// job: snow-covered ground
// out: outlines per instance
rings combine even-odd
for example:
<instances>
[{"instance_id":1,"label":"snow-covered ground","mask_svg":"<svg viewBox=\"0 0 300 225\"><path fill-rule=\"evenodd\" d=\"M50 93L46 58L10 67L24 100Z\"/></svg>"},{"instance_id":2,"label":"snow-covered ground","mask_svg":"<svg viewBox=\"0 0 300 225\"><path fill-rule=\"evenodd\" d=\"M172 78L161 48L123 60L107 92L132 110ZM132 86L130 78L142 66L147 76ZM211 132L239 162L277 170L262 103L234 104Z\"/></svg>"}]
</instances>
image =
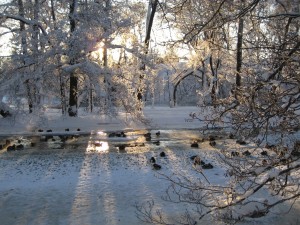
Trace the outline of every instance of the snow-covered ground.
<instances>
[{"instance_id":1,"label":"snow-covered ground","mask_svg":"<svg viewBox=\"0 0 300 225\"><path fill-rule=\"evenodd\" d=\"M145 116L152 121L150 125L146 125L129 122L125 123L124 119L107 118L95 115L82 114L77 118L62 118L56 110L46 111L47 119L33 118L16 119L12 121L0 119L0 135L5 139L9 138L17 144L18 139L26 148L22 151L8 152L4 149L0 151L0 225L23 224L43 224L52 225L75 224L86 225L93 224L126 225L143 224L136 216L136 210L135 205L143 203L149 200L154 200L158 209L163 209L169 217L173 218L180 215L188 205L169 204L161 199L169 183L163 179L158 179L159 173L168 174L175 172L196 176L201 176L193 170L192 163L189 157L196 154L200 155L203 160L211 163L216 167L203 171L210 182L221 184L225 182L225 169L216 161L216 153L226 143L231 141L223 139L218 141L215 149L206 142L201 143L199 148L195 149L190 146L192 140L199 138L201 134L196 128L203 126L199 120L190 121L189 113L199 110L195 107L157 107L145 109ZM300 223L297 217L300 207L298 202L289 214L281 215L270 213L267 217L243 222L243 224L283 224L292 225ZM31 147L25 136L36 134L40 135L49 134L49 128L55 134L54 139L47 142L39 142L35 147ZM68 140L64 147L60 146L57 136L65 133L84 134L84 136L77 136ZM120 131L125 130L128 138L108 138L100 132L105 131ZM149 160L153 155L162 167L159 171L153 170ZM101 141L101 146L90 151L90 141ZM153 139L147 142L142 135L146 130L151 132ZM118 147L120 143L128 144L124 151ZM273 212L283 212L287 207L283 206ZM213 224L208 218L200 224ZM166 157L158 156L162 151L166 152ZM157 130L161 130L161 135L156 137ZM36 131L43 128L42 133ZM67 127L71 131L64 131ZM159 145L155 142L159 140Z\"/></svg>"},{"instance_id":2,"label":"snow-covered ground","mask_svg":"<svg viewBox=\"0 0 300 225\"><path fill-rule=\"evenodd\" d=\"M201 123L197 119L193 119L188 115L192 112L198 112L200 108L194 107L177 107L173 108L165 107L146 107L144 111L145 117L151 121L151 124L147 125L130 120L129 115L120 113L119 118L114 118L106 116L102 116L97 114L90 114L80 110L80 116L76 118L64 117L60 116L60 110L54 109L47 109L44 115L32 115L20 116L16 118L8 118L0 121L0 135L13 134L24 134L24 132L30 132L40 129L46 130L51 129L55 132L64 132L65 128L69 128L71 132L80 128L82 132L90 132L93 130L112 131L128 129L141 129L145 128L156 129L195 129L200 127Z\"/></svg>"}]
</instances>

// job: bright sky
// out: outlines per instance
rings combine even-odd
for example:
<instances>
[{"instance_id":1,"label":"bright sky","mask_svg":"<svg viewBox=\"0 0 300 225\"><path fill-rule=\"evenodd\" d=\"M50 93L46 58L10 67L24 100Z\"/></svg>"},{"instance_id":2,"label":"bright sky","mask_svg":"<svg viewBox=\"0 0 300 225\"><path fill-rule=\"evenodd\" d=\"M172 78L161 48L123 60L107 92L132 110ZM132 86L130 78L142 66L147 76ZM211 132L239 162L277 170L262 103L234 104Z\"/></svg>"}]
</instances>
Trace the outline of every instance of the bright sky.
<instances>
[{"instance_id":1,"label":"bright sky","mask_svg":"<svg viewBox=\"0 0 300 225\"><path fill-rule=\"evenodd\" d=\"M11 43L9 40L11 36L10 32L9 34L8 32L7 34L3 35L0 36L0 56L8 56L10 55ZM10 30L0 27L0 34L2 34L7 32Z\"/></svg>"},{"instance_id":2,"label":"bright sky","mask_svg":"<svg viewBox=\"0 0 300 225\"><path fill-rule=\"evenodd\" d=\"M151 34L151 40L150 47L151 47L158 51L158 53L163 54L168 50L166 46L163 46L165 42L176 38L177 33L171 28L166 24L161 23L161 20L157 18L159 17L156 15L154 19L155 19ZM9 39L12 35L8 33L0 37L0 56L9 56L10 54L9 50L11 47L11 43ZM116 61L119 57L119 51L118 49L116 50L110 50L113 57ZM177 51L180 56L182 57L187 54L188 54L188 50L184 49L179 49L181 50ZM0 34L2 34L10 30L0 27ZM4 4L10 1L11 0L0 0L0 4Z\"/></svg>"}]
</instances>

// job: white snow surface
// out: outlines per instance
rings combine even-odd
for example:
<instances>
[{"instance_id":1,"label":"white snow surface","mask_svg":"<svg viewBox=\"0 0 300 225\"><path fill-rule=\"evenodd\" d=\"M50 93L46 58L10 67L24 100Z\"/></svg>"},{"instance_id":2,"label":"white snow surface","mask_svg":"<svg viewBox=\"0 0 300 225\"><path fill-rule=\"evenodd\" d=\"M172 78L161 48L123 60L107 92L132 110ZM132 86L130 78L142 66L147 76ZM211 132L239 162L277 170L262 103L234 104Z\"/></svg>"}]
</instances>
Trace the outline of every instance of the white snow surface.
<instances>
[{"instance_id":1,"label":"white snow surface","mask_svg":"<svg viewBox=\"0 0 300 225\"><path fill-rule=\"evenodd\" d=\"M161 209L166 212L168 218L174 218L184 212L188 205L171 204L161 199L169 184L166 180L158 179L159 174L185 173L203 179L200 175L193 170L189 157L198 154L204 160L213 164L214 169L202 171L211 183L222 184L226 183L225 170L215 160L217 149L204 142L196 150L190 147L191 140L199 138L200 132L196 129L203 126L202 122L189 116L190 112L198 112L198 107L157 107L153 108L145 108L144 113L147 118L152 120L150 125L145 125L131 121L125 121L126 115L122 115L118 118L112 118L80 112L79 118L63 118L58 110L46 109L44 117L29 117L0 119L0 135L3 139L8 138L15 141L24 139L25 151L8 152L4 149L0 151L0 225L22 224L39 225L62 225L66 224L83 225L99 224L104 225L132 225L145 224L137 218L135 204L140 204L153 199L156 204L156 209ZM141 133L151 132L154 141L161 140L159 147L148 142L143 146L132 148L128 147L124 153L117 147L105 148L94 151L87 151L89 144L89 139L94 140L103 132L124 131L128 134L128 138L124 138L125 143L135 140L135 136L129 133L137 130ZM50 141L31 149L25 141L26 136L37 135L50 135L48 129L52 130L51 134L60 135L67 133L87 135L77 139L77 144L72 145L72 139L68 148L60 149L52 149L51 145L55 144L56 140ZM246 221L239 224L298 224L299 203L296 203L294 209L283 215L271 214L263 218ZM153 170L149 160L153 155L162 167L159 171ZM221 221L211 222L209 216L197 224L226 224ZM284 205L276 210L283 213L288 208ZM167 153L165 158L158 156L161 151ZM154 137L158 130L162 131L160 137ZM120 142L123 138L115 138L112 142ZM41 133L36 131L43 128ZM67 127L71 131L64 131ZM218 146L222 147L219 141Z\"/></svg>"}]
</instances>

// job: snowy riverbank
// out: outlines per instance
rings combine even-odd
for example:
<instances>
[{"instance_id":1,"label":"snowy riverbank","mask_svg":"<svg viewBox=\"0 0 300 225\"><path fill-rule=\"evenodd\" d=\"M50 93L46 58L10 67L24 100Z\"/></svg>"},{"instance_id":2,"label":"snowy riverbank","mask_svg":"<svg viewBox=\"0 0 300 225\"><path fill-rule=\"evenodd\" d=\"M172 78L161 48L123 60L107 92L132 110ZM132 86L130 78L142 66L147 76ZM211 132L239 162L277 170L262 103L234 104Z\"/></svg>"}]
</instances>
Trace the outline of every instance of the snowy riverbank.
<instances>
[{"instance_id":1,"label":"snowy riverbank","mask_svg":"<svg viewBox=\"0 0 300 225\"><path fill-rule=\"evenodd\" d=\"M146 107L144 111L144 116L152 123L146 124L130 120L129 116L124 113L121 113L115 118L102 115L85 113L87 112L81 110L79 116L75 118L66 117L62 117L59 109L47 109L44 115L33 115L19 116L16 118L11 118L1 119L0 124L0 135L13 134L21 134L25 132L30 133L35 132L39 129L47 130L50 129L54 132L64 132L67 127L72 131L76 131L79 127L82 132L91 132L92 130L97 131L112 131L130 129L198 129L202 124L197 120L192 118L188 115L192 112L198 112L200 108L194 107L177 107L173 108L167 107Z\"/></svg>"}]
</instances>

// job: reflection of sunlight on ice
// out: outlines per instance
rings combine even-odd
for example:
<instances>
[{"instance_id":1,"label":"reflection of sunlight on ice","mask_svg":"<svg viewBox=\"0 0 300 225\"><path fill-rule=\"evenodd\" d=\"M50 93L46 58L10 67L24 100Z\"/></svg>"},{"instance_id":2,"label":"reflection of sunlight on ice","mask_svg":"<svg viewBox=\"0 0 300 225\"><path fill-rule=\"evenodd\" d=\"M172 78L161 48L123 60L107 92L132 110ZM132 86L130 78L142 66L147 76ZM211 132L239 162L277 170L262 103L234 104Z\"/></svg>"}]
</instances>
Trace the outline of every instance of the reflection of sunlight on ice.
<instances>
[{"instance_id":1,"label":"reflection of sunlight on ice","mask_svg":"<svg viewBox=\"0 0 300 225\"><path fill-rule=\"evenodd\" d=\"M91 135L95 135L106 136L106 133L102 131L98 131L92 130L91 133Z\"/></svg>"},{"instance_id":2,"label":"reflection of sunlight on ice","mask_svg":"<svg viewBox=\"0 0 300 225\"><path fill-rule=\"evenodd\" d=\"M99 138L98 136L102 137L106 137L108 135L102 131L92 131L91 134L90 140L86 149L86 152L106 152L110 149L109 148L108 142L104 141L97 140ZM96 135L97 135L97 137L92 137ZM97 139L96 140L92 140L95 139Z\"/></svg>"},{"instance_id":3,"label":"reflection of sunlight on ice","mask_svg":"<svg viewBox=\"0 0 300 225\"><path fill-rule=\"evenodd\" d=\"M94 142L90 141L89 140L88 145L86 149L86 152L106 152L110 149L109 148L108 142L100 141L96 141Z\"/></svg>"},{"instance_id":4,"label":"reflection of sunlight on ice","mask_svg":"<svg viewBox=\"0 0 300 225\"><path fill-rule=\"evenodd\" d=\"M101 179L94 177L95 169L95 162L100 162L97 154L86 154L82 162L78 177L78 181L75 192L74 200L72 205L70 221L79 221L75 224L92 224L93 218L92 214L97 213L101 213L103 218L100 221L104 220L107 222L105 224L117 225L118 223L116 217L116 201L114 193L112 190L112 186L110 166L109 162L103 164L103 168L99 174L101 174ZM94 141L90 140L86 148L87 153L88 151L96 152L104 152L108 151L109 147L108 142L98 140ZM99 180L102 184L95 189L95 186ZM98 198L95 198L95 193L98 193ZM99 187L101 191L98 189Z\"/></svg>"},{"instance_id":5,"label":"reflection of sunlight on ice","mask_svg":"<svg viewBox=\"0 0 300 225\"><path fill-rule=\"evenodd\" d=\"M87 212L91 210L92 204L92 199L89 192L87 192L87 186L88 188L92 177L90 173L91 171L91 164L88 159L88 157L85 157L82 162L80 170L78 177L78 182L76 187L75 194L72 206L71 213L70 221L74 221L85 220L85 218L81 216L83 211ZM82 222L84 221L79 221Z\"/></svg>"},{"instance_id":6,"label":"reflection of sunlight on ice","mask_svg":"<svg viewBox=\"0 0 300 225\"><path fill-rule=\"evenodd\" d=\"M106 221L110 221L109 222L110 225L115 225L117 224L116 215L116 206L115 201L116 201L115 197L111 191L110 192L106 191L103 196L104 198L104 203L103 201L104 207L104 216L106 217Z\"/></svg>"},{"instance_id":7,"label":"reflection of sunlight on ice","mask_svg":"<svg viewBox=\"0 0 300 225\"><path fill-rule=\"evenodd\" d=\"M95 181L96 177L94 176L95 164L97 158L95 154L87 154L82 161L82 162L78 177L78 181L75 192L74 200L72 206L71 212L70 221L77 221L76 225L77 224L92 224L93 218L91 215L95 213L95 212L103 214L106 224L117 225L117 221L115 216L116 210L115 198L114 194L111 190L111 172L108 164L106 169L101 171L101 177L103 178L101 188L102 189L101 194L102 197L94 198L94 192L100 193L98 189L94 189ZM90 140L86 148L86 152L104 152L108 151L109 147L108 142L100 141L92 141Z\"/></svg>"},{"instance_id":8,"label":"reflection of sunlight on ice","mask_svg":"<svg viewBox=\"0 0 300 225\"><path fill-rule=\"evenodd\" d=\"M105 135L107 134L102 131L99 131L98 130L97 135L107 136Z\"/></svg>"}]
</instances>

